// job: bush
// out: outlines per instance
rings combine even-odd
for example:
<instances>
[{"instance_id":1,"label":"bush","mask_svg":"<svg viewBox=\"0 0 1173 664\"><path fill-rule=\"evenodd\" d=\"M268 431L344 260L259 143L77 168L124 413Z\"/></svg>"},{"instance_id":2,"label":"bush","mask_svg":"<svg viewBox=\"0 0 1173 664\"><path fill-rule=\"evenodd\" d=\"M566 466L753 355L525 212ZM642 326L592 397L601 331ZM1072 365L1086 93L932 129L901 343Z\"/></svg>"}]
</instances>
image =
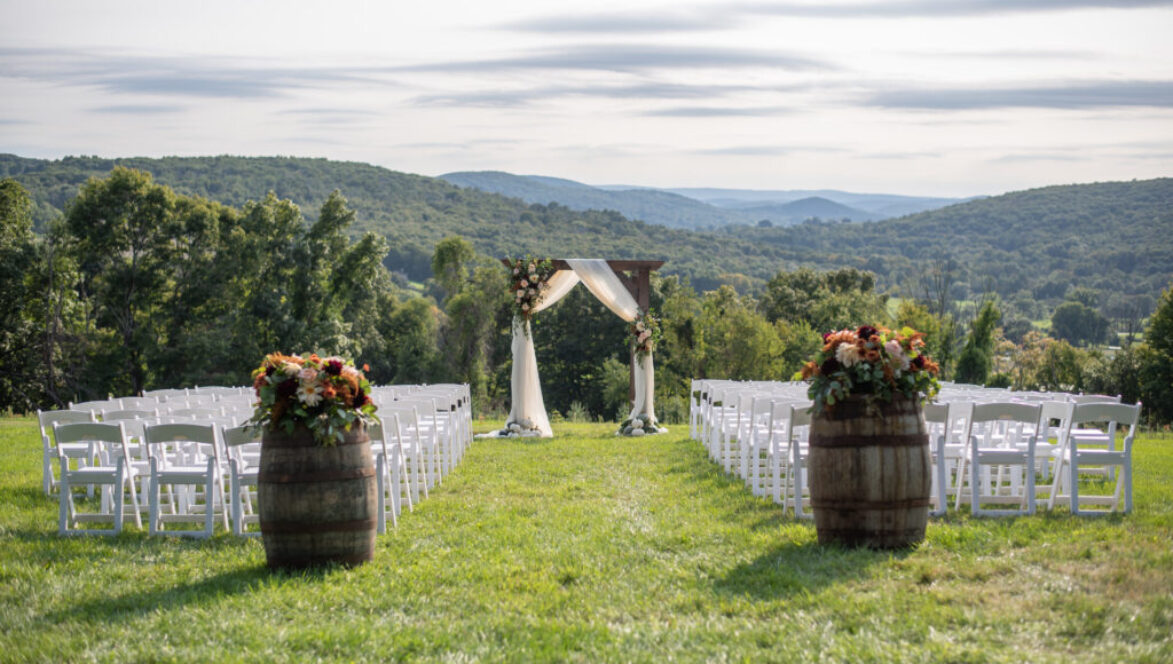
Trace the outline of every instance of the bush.
<instances>
[{"instance_id":1,"label":"bush","mask_svg":"<svg viewBox=\"0 0 1173 664\"><path fill-rule=\"evenodd\" d=\"M684 424L688 422L689 412L689 403L686 397L678 395L671 395L658 400L656 404L656 416L661 424Z\"/></svg>"}]
</instances>

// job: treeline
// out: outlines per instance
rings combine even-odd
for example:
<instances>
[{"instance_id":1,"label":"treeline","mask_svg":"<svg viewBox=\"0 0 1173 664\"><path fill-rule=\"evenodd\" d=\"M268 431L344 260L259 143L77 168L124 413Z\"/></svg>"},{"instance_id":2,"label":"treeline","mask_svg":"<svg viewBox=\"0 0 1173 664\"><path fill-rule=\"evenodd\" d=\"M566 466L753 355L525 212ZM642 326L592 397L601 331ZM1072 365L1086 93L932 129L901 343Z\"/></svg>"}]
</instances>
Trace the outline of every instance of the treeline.
<instances>
[{"instance_id":1,"label":"treeline","mask_svg":"<svg viewBox=\"0 0 1173 664\"><path fill-rule=\"evenodd\" d=\"M235 206L177 193L142 172L117 167L105 178L86 181L62 214L34 234L34 202L14 179L0 181L0 305L6 311L0 337L0 408L17 411L155 388L203 384L243 384L261 357L270 351L339 353L369 365L372 380L380 383L469 382L480 413L503 410L509 395L510 315L505 273L498 260L461 236L444 237L429 250L425 296L398 288L383 264L388 246L377 234L351 235L361 222L340 193L332 192L310 220L293 202L273 195ZM667 422L685 417L690 378L789 379L822 343L821 333L867 322L921 329L948 379L1030 389L1086 390L1142 399L1154 421L1173 421L1173 296L1166 290L1143 331L1146 339L1112 352L1089 343L1086 349L1006 324L1005 301L992 291L970 310L951 296L948 275L930 270L916 277L926 286L921 296L890 297L872 272L846 267L828 271L779 269L755 291L741 292L728 284L706 291L679 274L655 275L651 307L663 317L664 337L656 352L658 410ZM548 409L564 416L612 419L625 406L629 383L624 323L580 287L559 304L535 317L534 336ZM1070 302L1088 309L1089 292L1072 288Z\"/></svg>"},{"instance_id":2,"label":"treeline","mask_svg":"<svg viewBox=\"0 0 1173 664\"><path fill-rule=\"evenodd\" d=\"M529 205L520 200L454 186L440 179L411 175L365 164L318 159L267 157L127 158L72 157L51 161L0 155L0 177L13 176L34 198L34 220L39 233L63 211L88 177L103 177L116 165L148 171L179 194L205 198L239 208L272 192L301 204L310 223L335 188L343 190L357 215L352 232L373 231L387 240L386 267L421 282L430 277L433 246L446 236L461 235L484 255L586 255L667 260L663 274L677 274L702 292L729 284L741 293L762 297L768 281L780 270L853 268L874 273L879 290L926 302L944 296L972 318L984 297L997 295L1008 335L1019 341L1027 330L1049 323L1064 302L1078 301L1109 323L1105 333L1094 339L1072 337L1062 325L1052 332L1078 344L1102 343L1118 334L1138 333L1143 320L1153 311L1161 289L1173 275L1173 179L1047 187L976 200L894 220L869 223L812 222L785 228L734 226L715 232L690 232L634 221L610 211L575 212L559 205ZM1086 317L1087 311L1068 311L1060 319Z\"/></svg>"}]
</instances>

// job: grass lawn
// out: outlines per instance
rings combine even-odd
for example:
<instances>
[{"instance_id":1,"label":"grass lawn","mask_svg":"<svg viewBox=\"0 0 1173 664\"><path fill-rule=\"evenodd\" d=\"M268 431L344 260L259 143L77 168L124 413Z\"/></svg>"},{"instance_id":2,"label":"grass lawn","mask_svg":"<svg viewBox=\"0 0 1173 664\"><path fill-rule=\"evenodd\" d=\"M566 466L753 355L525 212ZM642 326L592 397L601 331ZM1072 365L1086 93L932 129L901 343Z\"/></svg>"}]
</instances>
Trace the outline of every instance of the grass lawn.
<instances>
[{"instance_id":1,"label":"grass lawn","mask_svg":"<svg viewBox=\"0 0 1173 664\"><path fill-rule=\"evenodd\" d=\"M57 538L55 501L40 494L40 454L34 419L0 418L0 662L233 660L580 661L1070 662L1173 661L1173 436L1143 436L1136 445L1136 511L1131 516L1084 519L1057 512L1029 518L975 520L960 514L930 523L927 542L912 552L895 553L819 548L812 524L797 522L720 472L679 425L669 435L637 440L614 438L612 425L562 423L554 440L479 441L444 484L378 542L376 560L366 566L294 575L268 573L260 543L221 534L209 541L184 541L131 531L117 538Z\"/></svg>"}]
</instances>

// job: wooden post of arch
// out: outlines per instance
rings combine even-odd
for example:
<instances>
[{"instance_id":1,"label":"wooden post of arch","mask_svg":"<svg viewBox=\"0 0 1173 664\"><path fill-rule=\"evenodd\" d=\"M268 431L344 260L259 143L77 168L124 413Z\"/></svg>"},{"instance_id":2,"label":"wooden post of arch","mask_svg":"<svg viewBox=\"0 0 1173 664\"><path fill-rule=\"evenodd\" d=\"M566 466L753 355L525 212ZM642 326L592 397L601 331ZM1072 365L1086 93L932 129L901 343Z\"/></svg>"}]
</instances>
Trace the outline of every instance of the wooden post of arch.
<instances>
[{"instance_id":1,"label":"wooden post of arch","mask_svg":"<svg viewBox=\"0 0 1173 664\"><path fill-rule=\"evenodd\" d=\"M607 263L635 300L641 311L646 312L650 306L650 273L660 268L666 261L646 260L606 260ZM635 369L634 352L629 361L629 401L634 400L634 377ZM566 270L571 269L565 259L550 259L555 270ZM512 268L512 264L509 258L502 258L501 262L508 268Z\"/></svg>"}]
</instances>

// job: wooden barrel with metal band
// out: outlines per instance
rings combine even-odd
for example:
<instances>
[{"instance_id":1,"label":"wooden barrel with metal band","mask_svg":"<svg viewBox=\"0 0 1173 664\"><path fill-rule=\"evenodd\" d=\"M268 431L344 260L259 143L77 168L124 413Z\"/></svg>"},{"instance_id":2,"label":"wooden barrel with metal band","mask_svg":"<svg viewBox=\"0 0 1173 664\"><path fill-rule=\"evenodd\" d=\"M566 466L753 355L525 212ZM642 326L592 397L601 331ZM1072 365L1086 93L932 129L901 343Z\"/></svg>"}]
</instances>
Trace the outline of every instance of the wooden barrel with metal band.
<instances>
[{"instance_id":1,"label":"wooden barrel with metal band","mask_svg":"<svg viewBox=\"0 0 1173 664\"><path fill-rule=\"evenodd\" d=\"M876 400L870 407L864 397L856 395L836 404L830 412L816 414L811 423L808 464L811 499L820 544L902 549L924 540L931 490L931 460L928 437L919 401L895 395L891 404Z\"/></svg>"},{"instance_id":2,"label":"wooden barrel with metal band","mask_svg":"<svg viewBox=\"0 0 1173 664\"><path fill-rule=\"evenodd\" d=\"M326 447L315 441L309 429L299 425L293 432L264 430L258 478L258 514L269 568L297 569L330 563L356 565L373 559L377 523L377 486L369 438L360 424L340 443Z\"/></svg>"}]
</instances>

